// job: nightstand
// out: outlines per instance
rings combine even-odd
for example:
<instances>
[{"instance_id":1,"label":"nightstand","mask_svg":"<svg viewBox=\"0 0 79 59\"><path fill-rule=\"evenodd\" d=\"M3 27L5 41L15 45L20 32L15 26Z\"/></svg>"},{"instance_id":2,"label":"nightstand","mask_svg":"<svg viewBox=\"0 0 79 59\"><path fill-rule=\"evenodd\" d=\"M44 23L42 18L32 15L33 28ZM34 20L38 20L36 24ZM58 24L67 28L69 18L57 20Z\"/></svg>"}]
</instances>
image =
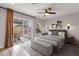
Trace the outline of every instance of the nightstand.
<instances>
[{"instance_id":1,"label":"nightstand","mask_svg":"<svg viewBox=\"0 0 79 59\"><path fill-rule=\"evenodd\" d=\"M66 43L69 44L73 44L73 36L68 36L66 40Z\"/></svg>"}]
</instances>

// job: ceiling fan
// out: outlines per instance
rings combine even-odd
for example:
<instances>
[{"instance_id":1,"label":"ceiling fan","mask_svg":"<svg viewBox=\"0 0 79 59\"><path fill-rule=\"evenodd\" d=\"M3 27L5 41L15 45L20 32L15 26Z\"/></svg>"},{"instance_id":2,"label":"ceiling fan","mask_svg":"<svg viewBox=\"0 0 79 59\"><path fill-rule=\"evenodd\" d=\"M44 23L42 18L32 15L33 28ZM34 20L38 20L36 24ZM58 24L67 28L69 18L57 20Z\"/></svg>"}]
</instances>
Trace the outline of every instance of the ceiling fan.
<instances>
[{"instance_id":1,"label":"ceiling fan","mask_svg":"<svg viewBox=\"0 0 79 59\"><path fill-rule=\"evenodd\" d=\"M44 16L47 16L51 14L56 14L56 12L51 12L51 8L47 8L47 10L46 8L44 12L38 12L38 14L44 14Z\"/></svg>"}]
</instances>

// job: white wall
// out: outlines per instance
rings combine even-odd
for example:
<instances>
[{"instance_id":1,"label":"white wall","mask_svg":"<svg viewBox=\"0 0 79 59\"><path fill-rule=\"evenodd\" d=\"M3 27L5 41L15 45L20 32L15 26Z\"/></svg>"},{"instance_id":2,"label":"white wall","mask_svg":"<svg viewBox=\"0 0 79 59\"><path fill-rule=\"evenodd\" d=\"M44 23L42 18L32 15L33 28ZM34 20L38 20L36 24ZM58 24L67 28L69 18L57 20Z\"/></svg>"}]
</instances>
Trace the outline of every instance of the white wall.
<instances>
[{"instance_id":1,"label":"white wall","mask_svg":"<svg viewBox=\"0 0 79 59\"><path fill-rule=\"evenodd\" d=\"M52 24L59 20L63 21L63 28L66 28L67 24L70 24L70 29L68 30L69 34L70 34L76 38L76 41L74 42L79 43L79 12L75 12L77 13L74 13L67 15L62 16L51 19L46 20L45 26L51 24Z\"/></svg>"},{"instance_id":2,"label":"white wall","mask_svg":"<svg viewBox=\"0 0 79 59\"><path fill-rule=\"evenodd\" d=\"M5 32L6 25L6 10L5 9L1 9L0 7L0 48L4 47L5 35L6 30Z\"/></svg>"}]
</instances>

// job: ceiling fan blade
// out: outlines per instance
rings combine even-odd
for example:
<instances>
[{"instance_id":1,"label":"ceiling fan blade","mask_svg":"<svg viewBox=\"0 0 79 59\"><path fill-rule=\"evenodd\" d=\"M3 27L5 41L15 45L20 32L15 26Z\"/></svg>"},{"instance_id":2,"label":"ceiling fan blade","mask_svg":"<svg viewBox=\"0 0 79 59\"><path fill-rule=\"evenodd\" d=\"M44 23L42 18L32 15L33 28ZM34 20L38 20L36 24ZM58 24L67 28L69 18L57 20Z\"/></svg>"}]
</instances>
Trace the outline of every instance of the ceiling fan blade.
<instances>
[{"instance_id":1,"label":"ceiling fan blade","mask_svg":"<svg viewBox=\"0 0 79 59\"><path fill-rule=\"evenodd\" d=\"M56 12L47 12L50 14L56 14Z\"/></svg>"}]
</instances>

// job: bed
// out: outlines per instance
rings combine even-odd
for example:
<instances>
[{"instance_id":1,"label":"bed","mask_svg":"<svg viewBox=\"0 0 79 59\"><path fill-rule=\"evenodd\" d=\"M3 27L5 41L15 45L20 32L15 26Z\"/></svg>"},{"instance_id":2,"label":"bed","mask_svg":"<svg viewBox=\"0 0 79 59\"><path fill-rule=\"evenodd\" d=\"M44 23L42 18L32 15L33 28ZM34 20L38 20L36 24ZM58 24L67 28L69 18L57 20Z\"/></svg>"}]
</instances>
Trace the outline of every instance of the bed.
<instances>
[{"instance_id":1,"label":"bed","mask_svg":"<svg viewBox=\"0 0 79 59\"><path fill-rule=\"evenodd\" d=\"M34 38L34 40L48 43L52 44L53 50L55 52L59 52L60 50L63 46L65 42L65 38L67 37L67 33L66 30L50 30L48 34L46 35L36 35ZM37 43L36 41L35 43ZM38 44L39 44L39 43L38 42Z\"/></svg>"},{"instance_id":2,"label":"bed","mask_svg":"<svg viewBox=\"0 0 79 59\"><path fill-rule=\"evenodd\" d=\"M56 50L58 52L63 46L65 41L65 37L63 36L54 36L50 35L46 35L44 36L39 36L34 38L35 40L39 39L38 40L44 41L48 43L49 43L53 44L51 45L54 46L54 50Z\"/></svg>"}]
</instances>

